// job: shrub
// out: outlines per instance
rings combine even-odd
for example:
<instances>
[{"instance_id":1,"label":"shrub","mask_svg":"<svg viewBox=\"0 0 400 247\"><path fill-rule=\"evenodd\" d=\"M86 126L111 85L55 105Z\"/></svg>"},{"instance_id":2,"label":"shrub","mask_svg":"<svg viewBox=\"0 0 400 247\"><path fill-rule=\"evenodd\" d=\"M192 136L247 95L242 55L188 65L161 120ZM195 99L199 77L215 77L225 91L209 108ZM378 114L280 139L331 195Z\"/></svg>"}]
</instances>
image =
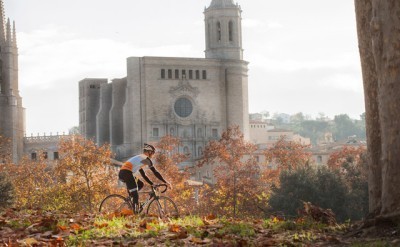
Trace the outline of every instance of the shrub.
<instances>
[{"instance_id":1,"label":"shrub","mask_svg":"<svg viewBox=\"0 0 400 247\"><path fill-rule=\"evenodd\" d=\"M8 207L12 205L14 201L14 189L10 181L8 180L6 175L4 174L6 173L0 173L0 208L4 208Z\"/></svg>"},{"instance_id":2,"label":"shrub","mask_svg":"<svg viewBox=\"0 0 400 247\"><path fill-rule=\"evenodd\" d=\"M364 208L368 206L368 201L366 188L362 182L354 183L354 188L347 186L347 182L344 177L337 171L326 168L327 167L315 168L306 167L308 168L301 168L291 171L283 171L280 176L280 187L272 187L272 194L270 198L269 203L273 211L281 211L288 215L296 215L298 209L303 207L302 201L306 201L326 209L331 208L340 222L348 219L359 219L364 216L363 211L359 208ZM356 208L354 205L360 205Z\"/></svg>"}]
</instances>

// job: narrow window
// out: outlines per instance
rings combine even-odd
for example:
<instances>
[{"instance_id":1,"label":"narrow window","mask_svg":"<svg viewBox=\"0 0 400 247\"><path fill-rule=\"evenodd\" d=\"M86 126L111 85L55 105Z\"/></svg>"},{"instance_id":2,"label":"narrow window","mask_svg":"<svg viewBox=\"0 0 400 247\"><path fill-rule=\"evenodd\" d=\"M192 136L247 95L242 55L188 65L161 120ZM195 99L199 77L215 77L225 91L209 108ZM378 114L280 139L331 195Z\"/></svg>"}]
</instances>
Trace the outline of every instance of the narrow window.
<instances>
[{"instance_id":1,"label":"narrow window","mask_svg":"<svg viewBox=\"0 0 400 247\"><path fill-rule=\"evenodd\" d=\"M196 79L200 79L200 71L198 70L196 70Z\"/></svg>"},{"instance_id":2,"label":"narrow window","mask_svg":"<svg viewBox=\"0 0 400 247\"><path fill-rule=\"evenodd\" d=\"M209 47L211 43L211 41L210 43L211 37L211 28L210 24L208 24L207 35L207 43Z\"/></svg>"},{"instance_id":3,"label":"narrow window","mask_svg":"<svg viewBox=\"0 0 400 247\"><path fill-rule=\"evenodd\" d=\"M255 156L256 162L259 162L260 161L259 156Z\"/></svg>"},{"instance_id":4,"label":"narrow window","mask_svg":"<svg viewBox=\"0 0 400 247\"><path fill-rule=\"evenodd\" d=\"M203 80L207 79L207 75L206 70L203 70L202 73L202 79L205 79Z\"/></svg>"},{"instance_id":5,"label":"narrow window","mask_svg":"<svg viewBox=\"0 0 400 247\"><path fill-rule=\"evenodd\" d=\"M48 152L43 152L43 157L44 159L48 159Z\"/></svg>"},{"instance_id":6,"label":"narrow window","mask_svg":"<svg viewBox=\"0 0 400 247\"><path fill-rule=\"evenodd\" d=\"M172 79L172 69L168 69L168 79Z\"/></svg>"},{"instance_id":7,"label":"narrow window","mask_svg":"<svg viewBox=\"0 0 400 247\"><path fill-rule=\"evenodd\" d=\"M185 79L186 79L186 70L182 70L182 78Z\"/></svg>"},{"instance_id":8,"label":"narrow window","mask_svg":"<svg viewBox=\"0 0 400 247\"><path fill-rule=\"evenodd\" d=\"M203 155L203 151L202 147L198 147L198 155L199 157Z\"/></svg>"},{"instance_id":9,"label":"narrow window","mask_svg":"<svg viewBox=\"0 0 400 247\"><path fill-rule=\"evenodd\" d=\"M153 137L159 137L159 129L157 128L153 128Z\"/></svg>"},{"instance_id":10,"label":"narrow window","mask_svg":"<svg viewBox=\"0 0 400 247\"><path fill-rule=\"evenodd\" d=\"M189 154L189 149L186 145L184 148L184 154Z\"/></svg>"},{"instance_id":11,"label":"narrow window","mask_svg":"<svg viewBox=\"0 0 400 247\"><path fill-rule=\"evenodd\" d=\"M207 176L207 178L210 178L210 174L208 169L206 172Z\"/></svg>"},{"instance_id":12,"label":"narrow window","mask_svg":"<svg viewBox=\"0 0 400 247\"><path fill-rule=\"evenodd\" d=\"M228 26L229 32L229 41L232 42L233 40L233 23L231 20L229 23L229 28Z\"/></svg>"},{"instance_id":13,"label":"narrow window","mask_svg":"<svg viewBox=\"0 0 400 247\"><path fill-rule=\"evenodd\" d=\"M175 130L172 126L170 129L170 135L173 136L174 136L175 132Z\"/></svg>"},{"instance_id":14,"label":"narrow window","mask_svg":"<svg viewBox=\"0 0 400 247\"><path fill-rule=\"evenodd\" d=\"M198 179L201 180L201 172L198 172Z\"/></svg>"},{"instance_id":15,"label":"narrow window","mask_svg":"<svg viewBox=\"0 0 400 247\"><path fill-rule=\"evenodd\" d=\"M217 24L217 41L220 42L221 40L221 24L219 21Z\"/></svg>"},{"instance_id":16,"label":"narrow window","mask_svg":"<svg viewBox=\"0 0 400 247\"><path fill-rule=\"evenodd\" d=\"M54 152L53 154L54 158L54 160L58 160L59 158L59 153L58 152Z\"/></svg>"},{"instance_id":17,"label":"narrow window","mask_svg":"<svg viewBox=\"0 0 400 247\"><path fill-rule=\"evenodd\" d=\"M317 163L322 163L322 156L317 156Z\"/></svg>"},{"instance_id":18,"label":"narrow window","mask_svg":"<svg viewBox=\"0 0 400 247\"><path fill-rule=\"evenodd\" d=\"M34 151L32 154L31 152L31 160L36 160L37 159L37 155Z\"/></svg>"},{"instance_id":19,"label":"narrow window","mask_svg":"<svg viewBox=\"0 0 400 247\"><path fill-rule=\"evenodd\" d=\"M177 68L175 71L175 79L179 79L179 71Z\"/></svg>"},{"instance_id":20,"label":"narrow window","mask_svg":"<svg viewBox=\"0 0 400 247\"><path fill-rule=\"evenodd\" d=\"M189 79L193 79L193 70L189 70Z\"/></svg>"},{"instance_id":21,"label":"narrow window","mask_svg":"<svg viewBox=\"0 0 400 247\"><path fill-rule=\"evenodd\" d=\"M164 79L165 79L165 69L161 69L161 78Z\"/></svg>"},{"instance_id":22,"label":"narrow window","mask_svg":"<svg viewBox=\"0 0 400 247\"><path fill-rule=\"evenodd\" d=\"M212 129L212 137L217 138L218 138L218 130L216 129Z\"/></svg>"}]
</instances>

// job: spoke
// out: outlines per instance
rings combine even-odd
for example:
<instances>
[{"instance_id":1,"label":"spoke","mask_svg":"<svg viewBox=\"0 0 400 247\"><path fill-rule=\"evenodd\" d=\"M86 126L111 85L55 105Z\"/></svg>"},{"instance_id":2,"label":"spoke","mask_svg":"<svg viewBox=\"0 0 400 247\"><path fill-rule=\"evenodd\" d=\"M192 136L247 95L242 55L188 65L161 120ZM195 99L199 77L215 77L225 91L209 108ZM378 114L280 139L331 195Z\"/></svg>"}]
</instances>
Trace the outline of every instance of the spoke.
<instances>
[{"instance_id":1,"label":"spoke","mask_svg":"<svg viewBox=\"0 0 400 247\"><path fill-rule=\"evenodd\" d=\"M106 214L108 215L112 214L116 216L129 215L133 214L130 206L127 202L124 197L117 195L112 195L104 199L100 206L100 211L102 214Z\"/></svg>"}]
</instances>

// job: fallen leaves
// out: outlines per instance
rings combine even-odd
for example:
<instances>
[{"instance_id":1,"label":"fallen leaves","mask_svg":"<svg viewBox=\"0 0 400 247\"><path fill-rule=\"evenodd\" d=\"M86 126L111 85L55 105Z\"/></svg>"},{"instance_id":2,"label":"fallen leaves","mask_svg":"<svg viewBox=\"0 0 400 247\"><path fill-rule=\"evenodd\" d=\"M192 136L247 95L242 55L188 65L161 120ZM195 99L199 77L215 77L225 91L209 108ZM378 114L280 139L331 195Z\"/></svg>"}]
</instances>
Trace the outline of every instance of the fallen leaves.
<instances>
[{"instance_id":1,"label":"fallen leaves","mask_svg":"<svg viewBox=\"0 0 400 247\"><path fill-rule=\"evenodd\" d=\"M285 221L273 218L269 219L236 220L227 218L219 218L214 215L210 215L202 218L192 216L175 220L163 221L155 217L148 217L128 216L116 218L110 220L103 216L87 214L64 214L47 212L10 210L0 216L0 246L110 246L127 246L139 244L143 246L156 245L191 246L294 246L348 245L352 241L344 241L340 231L331 227L324 228L292 229L292 225L307 225L303 220ZM400 243L399 238L395 235L388 243Z\"/></svg>"}]
</instances>

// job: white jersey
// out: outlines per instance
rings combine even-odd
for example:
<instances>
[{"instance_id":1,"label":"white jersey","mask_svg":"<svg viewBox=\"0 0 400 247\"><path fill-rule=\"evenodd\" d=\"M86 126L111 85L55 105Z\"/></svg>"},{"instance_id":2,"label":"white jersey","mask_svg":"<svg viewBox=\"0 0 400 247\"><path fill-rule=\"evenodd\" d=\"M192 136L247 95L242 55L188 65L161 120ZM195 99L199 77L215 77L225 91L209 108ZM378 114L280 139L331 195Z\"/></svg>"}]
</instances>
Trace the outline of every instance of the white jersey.
<instances>
[{"instance_id":1,"label":"white jersey","mask_svg":"<svg viewBox=\"0 0 400 247\"><path fill-rule=\"evenodd\" d=\"M147 170L147 169L151 168L152 164L153 163L149 160L148 162L142 162L147 159L149 158L146 155L142 154L139 155L137 155L131 158L127 161L124 164L121 168L121 169L128 170L132 171L132 173L136 173L141 169Z\"/></svg>"}]
</instances>

